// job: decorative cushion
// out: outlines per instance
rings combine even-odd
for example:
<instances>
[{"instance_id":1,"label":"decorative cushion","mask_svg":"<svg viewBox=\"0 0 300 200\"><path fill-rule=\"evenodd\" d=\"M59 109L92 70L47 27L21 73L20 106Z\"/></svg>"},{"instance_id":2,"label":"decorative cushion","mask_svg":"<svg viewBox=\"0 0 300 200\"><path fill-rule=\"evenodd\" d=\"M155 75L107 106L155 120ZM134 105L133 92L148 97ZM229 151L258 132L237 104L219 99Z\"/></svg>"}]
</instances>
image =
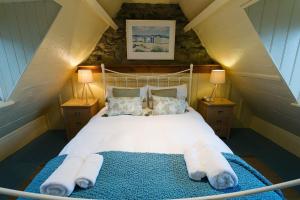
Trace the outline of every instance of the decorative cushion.
<instances>
[{"instance_id":1,"label":"decorative cushion","mask_svg":"<svg viewBox=\"0 0 300 200\"><path fill-rule=\"evenodd\" d=\"M121 89L139 89L140 91L140 97L143 99L141 100L146 100L147 98L147 96L148 86L146 86L138 88L121 87L112 86L107 86L106 91L106 98L114 97L113 94L113 90L114 88Z\"/></svg>"},{"instance_id":2,"label":"decorative cushion","mask_svg":"<svg viewBox=\"0 0 300 200\"><path fill-rule=\"evenodd\" d=\"M149 91L149 98L153 97L152 96L152 92L150 91L155 90L170 89L175 89L173 88L177 89L177 96L175 97L182 99L186 99L187 97L187 86L186 84L182 84L182 85L175 86L165 87L149 86L148 85Z\"/></svg>"},{"instance_id":3,"label":"decorative cushion","mask_svg":"<svg viewBox=\"0 0 300 200\"><path fill-rule=\"evenodd\" d=\"M108 99L108 109L107 114L108 116L125 115L141 115L143 114L142 103L142 99L139 97L111 97L109 98Z\"/></svg>"},{"instance_id":4,"label":"decorative cushion","mask_svg":"<svg viewBox=\"0 0 300 200\"><path fill-rule=\"evenodd\" d=\"M113 97L140 97L140 88L113 88L112 91Z\"/></svg>"},{"instance_id":5,"label":"decorative cushion","mask_svg":"<svg viewBox=\"0 0 300 200\"><path fill-rule=\"evenodd\" d=\"M155 115L159 115L178 114L183 114L185 111L187 107L187 104L185 100L183 99L174 98L170 97L163 97L153 96L153 110L152 114Z\"/></svg>"},{"instance_id":6,"label":"decorative cushion","mask_svg":"<svg viewBox=\"0 0 300 200\"><path fill-rule=\"evenodd\" d=\"M165 89L151 90L151 94L154 96L167 97L171 97L176 98L177 96L177 88L168 88L170 89Z\"/></svg>"},{"instance_id":7,"label":"decorative cushion","mask_svg":"<svg viewBox=\"0 0 300 200\"><path fill-rule=\"evenodd\" d=\"M146 108L147 106L147 100L148 86L141 87L139 88L121 87L111 86L107 86L106 91L106 100L111 97L141 97L143 102L143 108ZM139 89L139 95L137 96L133 96L137 89L138 91ZM113 91L116 91L117 88L117 91L116 96L114 96ZM127 93L131 93L132 96L128 96L130 95ZM131 91L125 91L127 90L133 90Z\"/></svg>"}]
</instances>

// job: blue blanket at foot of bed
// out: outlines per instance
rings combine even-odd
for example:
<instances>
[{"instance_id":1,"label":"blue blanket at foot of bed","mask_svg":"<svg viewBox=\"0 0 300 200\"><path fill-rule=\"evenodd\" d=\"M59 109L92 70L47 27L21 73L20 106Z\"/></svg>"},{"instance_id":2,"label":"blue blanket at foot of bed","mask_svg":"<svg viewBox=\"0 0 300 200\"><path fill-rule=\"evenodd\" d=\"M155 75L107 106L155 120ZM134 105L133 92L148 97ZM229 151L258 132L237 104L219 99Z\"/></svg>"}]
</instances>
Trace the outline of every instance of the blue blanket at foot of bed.
<instances>
[{"instance_id":1,"label":"blue blanket at foot of bed","mask_svg":"<svg viewBox=\"0 0 300 200\"><path fill-rule=\"evenodd\" d=\"M193 181L188 177L183 155L167 154L143 153L115 152L103 152L99 154L104 155L104 162L94 187L86 190L76 187L71 197L76 197L96 199L169 199L195 197L227 193L261 187L272 184L267 179L236 155L228 154L223 154L229 162L239 179L239 185L234 188L223 190L216 190L211 187L206 178L199 182ZM39 193L39 187L63 161L66 156L59 156L47 162L47 164L35 178L27 188L26 191L30 192ZM283 199L281 191L273 191L234 199L255 199L272 200Z\"/></svg>"}]
</instances>

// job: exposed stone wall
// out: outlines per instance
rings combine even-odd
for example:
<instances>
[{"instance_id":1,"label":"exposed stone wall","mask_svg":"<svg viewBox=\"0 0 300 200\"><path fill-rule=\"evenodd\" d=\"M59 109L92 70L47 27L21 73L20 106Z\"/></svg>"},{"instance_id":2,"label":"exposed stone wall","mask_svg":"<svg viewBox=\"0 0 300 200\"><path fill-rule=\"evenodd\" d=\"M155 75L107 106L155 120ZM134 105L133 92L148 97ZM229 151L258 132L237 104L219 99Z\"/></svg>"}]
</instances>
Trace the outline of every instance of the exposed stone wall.
<instances>
[{"instance_id":1,"label":"exposed stone wall","mask_svg":"<svg viewBox=\"0 0 300 200\"><path fill-rule=\"evenodd\" d=\"M119 27L117 32L110 28L105 32L91 54L81 65L95 65L103 63L108 64L187 64L191 63L198 64L210 64L215 63L209 56L194 31L184 32L183 28L188 22L188 21L181 10L178 4L127 4L123 4L114 21ZM138 19L161 20L176 20L175 56L175 59L167 61L163 60L127 60L126 43L126 19Z\"/></svg>"}]
</instances>

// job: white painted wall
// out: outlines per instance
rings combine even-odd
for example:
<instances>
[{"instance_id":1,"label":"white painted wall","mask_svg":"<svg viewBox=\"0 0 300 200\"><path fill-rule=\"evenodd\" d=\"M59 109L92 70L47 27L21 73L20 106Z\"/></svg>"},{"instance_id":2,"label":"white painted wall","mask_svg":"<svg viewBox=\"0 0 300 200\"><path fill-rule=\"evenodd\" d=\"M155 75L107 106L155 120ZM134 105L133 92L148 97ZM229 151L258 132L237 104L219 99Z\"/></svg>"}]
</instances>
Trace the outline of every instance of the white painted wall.
<instances>
[{"instance_id":1,"label":"white painted wall","mask_svg":"<svg viewBox=\"0 0 300 200\"><path fill-rule=\"evenodd\" d=\"M46 36L37 50L30 64L17 85L15 90L11 96L11 100L15 101L15 104L0 109L0 137L5 135L46 112L50 104L57 99L57 95L74 70L76 65L86 58L93 49L101 35L106 30L107 26L97 14L90 9L84 0L77 0L77 3L67 0L56 0L62 7L59 13Z\"/></svg>"}]
</instances>

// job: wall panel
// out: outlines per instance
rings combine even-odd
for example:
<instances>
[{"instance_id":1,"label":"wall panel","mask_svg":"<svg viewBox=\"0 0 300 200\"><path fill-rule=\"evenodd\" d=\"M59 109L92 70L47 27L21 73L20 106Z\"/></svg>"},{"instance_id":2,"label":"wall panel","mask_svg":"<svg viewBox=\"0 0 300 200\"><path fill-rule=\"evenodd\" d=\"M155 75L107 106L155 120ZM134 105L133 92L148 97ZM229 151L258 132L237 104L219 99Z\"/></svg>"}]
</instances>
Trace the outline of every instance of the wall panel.
<instances>
[{"instance_id":1,"label":"wall panel","mask_svg":"<svg viewBox=\"0 0 300 200\"><path fill-rule=\"evenodd\" d=\"M260 1L247 8L246 11L254 27L259 34L262 41L272 58L278 69L281 73L285 81L289 86L295 98L299 100L300 90L300 81L299 77L300 65L299 61L300 57L299 51L300 45L300 1L296 0L260 0ZM258 28L257 24L261 24Z\"/></svg>"},{"instance_id":2,"label":"wall panel","mask_svg":"<svg viewBox=\"0 0 300 200\"><path fill-rule=\"evenodd\" d=\"M76 65L80 62L92 51L98 40L106 29L107 25L96 12L91 9L85 0L77 0L77 2L61 0L55 0L61 7L56 17L46 9L37 10L32 13L32 19L40 14L44 14L44 18L39 18L34 29L39 32L45 30L44 22L49 23L48 19L55 17L54 21L43 40L33 55L27 54L32 57L29 61L26 69L17 84L10 98L15 103L5 107L0 108L0 138L41 115L45 114L52 103L58 101L57 95L74 70ZM29 33L20 28L21 36L22 41L26 41L28 45L24 45L27 49L23 51L27 53L31 50L33 42ZM51 4L50 0L33 1L36 8L44 5L44 9L55 5ZM27 1L16 3L16 12L22 12L24 3L32 3ZM22 18L16 18L21 25L27 28L26 17ZM59 116L59 109L57 113Z\"/></svg>"},{"instance_id":3,"label":"wall panel","mask_svg":"<svg viewBox=\"0 0 300 200\"><path fill-rule=\"evenodd\" d=\"M296 135L300 136L300 120L299 116L300 112L299 108L290 105L296 100L285 81L283 79L274 61L271 57L269 52L272 48L275 51L280 51L278 39L278 35L284 35L284 30L273 35L266 35L266 46L256 29L268 23L266 21L251 23L250 17L260 20L258 13L264 10L260 7L252 10L253 6L258 5L262 6L266 3L265 7L270 8L273 12L264 13L261 18L266 17L270 19L270 23L262 31L265 33L276 28L276 24L283 24L286 19L280 19L276 17L276 13L283 16L282 5L268 5L277 2L283 3L286 1L259 1L251 6L245 11L241 5L248 1L245 0L230 1L194 28L202 42L211 56L224 66L226 67L229 72L233 87L231 98L238 102L242 108L244 103L249 106L254 115L272 123ZM244 112L240 112L242 117L248 125L251 118L243 117L244 113L248 113L249 109L244 109ZM237 91L241 94L240 98L234 93ZM297 5L300 1L296 0ZM295 9L300 10L296 6ZM295 43L299 43L298 39ZM296 18L293 15L292 19Z\"/></svg>"},{"instance_id":4,"label":"wall panel","mask_svg":"<svg viewBox=\"0 0 300 200\"><path fill-rule=\"evenodd\" d=\"M60 8L58 4L51 0L52 1L36 1L24 2L0 3L0 59L1 77L2 81L0 82L4 98L8 99L19 79L31 60L36 50L39 46L56 16Z\"/></svg>"}]
</instances>

